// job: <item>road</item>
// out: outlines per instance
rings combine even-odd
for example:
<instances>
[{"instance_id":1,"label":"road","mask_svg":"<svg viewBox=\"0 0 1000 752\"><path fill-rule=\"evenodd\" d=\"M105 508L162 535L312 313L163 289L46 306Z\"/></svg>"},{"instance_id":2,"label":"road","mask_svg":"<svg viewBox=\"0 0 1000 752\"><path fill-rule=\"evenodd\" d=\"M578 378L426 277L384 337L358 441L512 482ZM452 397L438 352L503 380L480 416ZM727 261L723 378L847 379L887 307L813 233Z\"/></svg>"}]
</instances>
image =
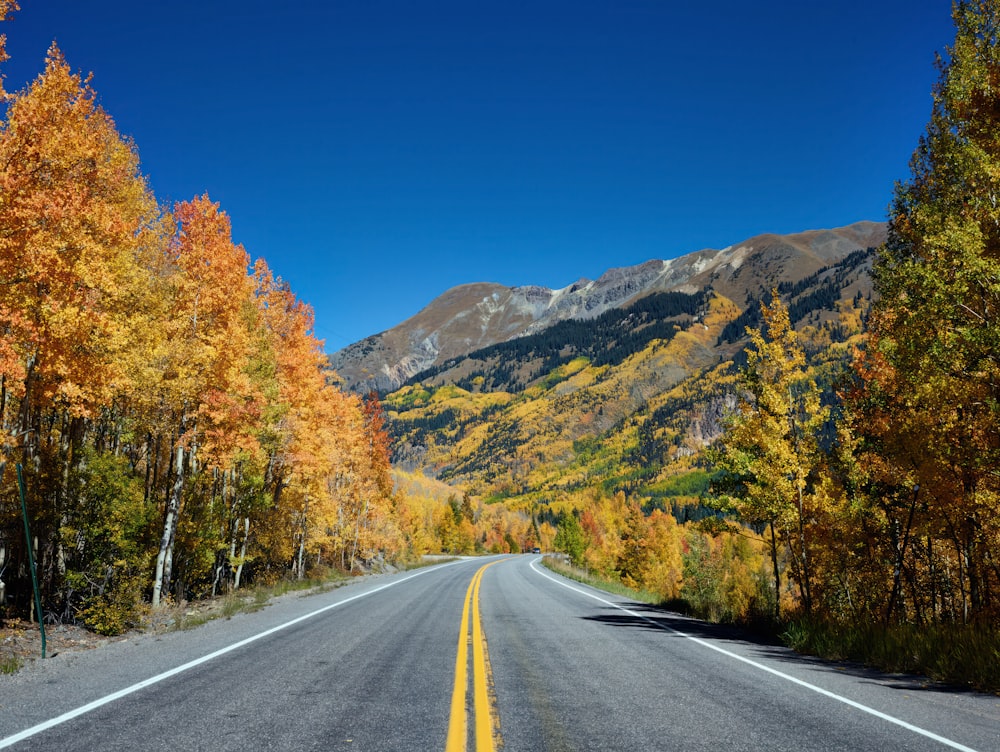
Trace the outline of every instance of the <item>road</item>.
<instances>
[{"instance_id":1,"label":"road","mask_svg":"<svg viewBox=\"0 0 1000 752\"><path fill-rule=\"evenodd\" d=\"M886 676L857 667L802 658L776 645L754 643L731 631L653 609L562 579L540 566L538 555L466 560L396 575L367 578L309 598L288 596L261 611L154 638L137 637L88 652L59 655L15 676L0 678L0 749L119 750L404 750L501 749L505 752L553 750L949 750L1000 751L1000 697L935 687L912 677Z\"/></svg>"}]
</instances>

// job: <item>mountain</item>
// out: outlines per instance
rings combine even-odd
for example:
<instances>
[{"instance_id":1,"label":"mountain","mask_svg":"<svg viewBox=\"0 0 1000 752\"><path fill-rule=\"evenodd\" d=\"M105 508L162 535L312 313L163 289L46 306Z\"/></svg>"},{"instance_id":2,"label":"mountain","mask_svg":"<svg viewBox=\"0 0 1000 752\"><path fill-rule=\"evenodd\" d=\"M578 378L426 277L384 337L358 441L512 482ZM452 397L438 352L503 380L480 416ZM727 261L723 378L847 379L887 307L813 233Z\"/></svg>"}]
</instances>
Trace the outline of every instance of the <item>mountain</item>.
<instances>
[{"instance_id":1,"label":"mountain","mask_svg":"<svg viewBox=\"0 0 1000 752\"><path fill-rule=\"evenodd\" d=\"M490 283L465 284L447 291L414 316L387 331L369 337L332 354L330 361L348 389L393 391L418 374L492 346L545 331L563 322L593 320L613 310L624 310L642 298L658 292L695 296L709 289L743 307L749 299L758 299L774 286L794 284L856 251L880 245L886 237L884 223L860 222L845 227L787 235L763 234L720 250L705 249L670 260L652 260L636 266L611 269L594 281L583 279L557 291L537 286L508 287Z\"/></svg>"},{"instance_id":2,"label":"mountain","mask_svg":"<svg viewBox=\"0 0 1000 752\"><path fill-rule=\"evenodd\" d=\"M841 377L852 347L860 343L872 294L871 265L886 228L872 222L787 236L761 236L720 251L702 251L674 260L609 271L595 282L581 282L559 291L479 285L455 288L412 319L368 342L383 347L382 358L410 336L430 340L423 354L393 374L403 385L383 395L396 470L445 482L487 502L499 501L520 512L590 495L624 494L640 499L646 507L672 508L679 520L686 517L709 481L700 459L702 450L720 435L736 400L735 385L747 340L746 327L760 327L760 304L776 287L805 348L815 382L829 389Z\"/></svg>"}]
</instances>

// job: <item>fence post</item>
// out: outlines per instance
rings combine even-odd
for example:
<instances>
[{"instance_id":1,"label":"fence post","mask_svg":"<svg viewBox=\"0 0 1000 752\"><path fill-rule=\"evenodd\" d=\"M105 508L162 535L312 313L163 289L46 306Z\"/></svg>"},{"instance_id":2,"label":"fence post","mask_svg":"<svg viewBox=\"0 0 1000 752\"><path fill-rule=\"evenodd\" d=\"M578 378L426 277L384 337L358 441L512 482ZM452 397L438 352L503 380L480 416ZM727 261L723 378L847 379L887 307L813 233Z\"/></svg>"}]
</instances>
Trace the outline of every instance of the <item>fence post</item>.
<instances>
[{"instance_id":1,"label":"fence post","mask_svg":"<svg viewBox=\"0 0 1000 752\"><path fill-rule=\"evenodd\" d=\"M25 497L25 488L21 464L17 463L16 468L18 485L24 523L28 556L33 588L36 614L39 624L41 639L41 658L46 658L46 638L44 626L44 616L42 612L39 587L37 577Z\"/></svg>"}]
</instances>

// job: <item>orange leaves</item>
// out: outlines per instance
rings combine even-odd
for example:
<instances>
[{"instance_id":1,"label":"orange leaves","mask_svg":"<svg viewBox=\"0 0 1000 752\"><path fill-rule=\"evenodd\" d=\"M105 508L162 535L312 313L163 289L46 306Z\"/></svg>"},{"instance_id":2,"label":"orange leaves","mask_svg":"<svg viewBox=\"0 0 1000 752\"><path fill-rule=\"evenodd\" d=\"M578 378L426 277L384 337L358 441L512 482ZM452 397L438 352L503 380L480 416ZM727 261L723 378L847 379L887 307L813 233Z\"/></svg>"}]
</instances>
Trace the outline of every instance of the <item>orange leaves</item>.
<instances>
[{"instance_id":1,"label":"orange leaves","mask_svg":"<svg viewBox=\"0 0 1000 752\"><path fill-rule=\"evenodd\" d=\"M617 563L617 569L626 586L662 594L665 599L678 597L683 581L683 565L681 557L682 533L673 516L655 508L648 518L634 502L628 509L624 523L622 548Z\"/></svg>"},{"instance_id":2,"label":"orange leaves","mask_svg":"<svg viewBox=\"0 0 1000 752\"><path fill-rule=\"evenodd\" d=\"M212 466L227 467L236 451L241 450L254 454L258 449L255 433L262 410L263 394L251 376L251 363L260 323L252 281L248 274L249 258L245 250L232 242L229 217L205 195L191 201L178 203L173 211L178 231L169 244L168 256L176 267L169 321L173 361L170 368L176 409L181 412L186 407L196 414L201 423L204 450Z\"/></svg>"},{"instance_id":3,"label":"orange leaves","mask_svg":"<svg viewBox=\"0 0 1000 752\"><path fill-rule=\"evenodd\" d=\"M14 11L19 10L19 6L16 0L0 0L0 21L6 20L7 16ZM0 35L0 63L4 62L10 58L6 51L6 35ZM0 77L0 97L4 97L5 93L2 87L2 77Z\"/></svg>"},{"instance_id":4,"label":"orange leaves","mask_svg":"<svg viewBox=\"0 0 1000 752\"><path fill-rule=\"evenodd\" d=\"M110 118L96 105L94 92L72 72L54 44L47 57L45 73L12 100L0 138L0 262L6 282L0 289L5 341L0 365L8 378L26 378L28 370L34 370L34 393L27 396L46 403L57 400L76 414L88 414L110 397L109 388L117 375L117 355L124 342L130 313L121 292L144 273L136 265L141 230L156 216L155 202L138 170L138 157L132 146L118 135Z\"/></svg>"},{"instance_id":5,"label":"orange leaves","mask_svg":"<svg viewBox=\"0 0 1000 752\"><path fill-rule=\"evenodd\" d=\"M388 450L380 405L371 399L363 406L358 397L345 395L331 384L332 376L320 341L312 335L313 315L309 307L296 299L287 286L275 278L263 261L256 262L254 270L258 306L270 338L268 343L273 354L277 397L275 405L274 464L285 485L284 497L299 508L308 525L306 547L313 553L338 550L346 567L356 558L371 558L374 551L398 550L401 543L392 521Z\"/></svg>"},{"instance_id":6,"label":"orange leaves","mask_svg":"<svg viewBox=\"0 0 1000 752\"><path fill-rule=\"evenodd\" d=\"M149 505L163 504L163 532L153 574L155 594L168 592L174 566L190 587L215 562L213 588L223 570L240 560L239 583L243 565L257 558L269 574L289 565L288 552L296 547L300 572L305 561L371 559L401 548L380 408L334 388L322 344L313 336L313 312L259 260L252 268L247 252L233 241L229 217L205 195L175 205L171 214L158 206L141 173L135 145L119 135L86 79L72 72L57 47L52 45L42 75L8 102L7 121L0 124L0 452L34 457L39 478L60 479L46 509L76 504L69 485L84 447L128 457ZM16 4L0 0L0 20Z\"/></svg>"}]
</instances>

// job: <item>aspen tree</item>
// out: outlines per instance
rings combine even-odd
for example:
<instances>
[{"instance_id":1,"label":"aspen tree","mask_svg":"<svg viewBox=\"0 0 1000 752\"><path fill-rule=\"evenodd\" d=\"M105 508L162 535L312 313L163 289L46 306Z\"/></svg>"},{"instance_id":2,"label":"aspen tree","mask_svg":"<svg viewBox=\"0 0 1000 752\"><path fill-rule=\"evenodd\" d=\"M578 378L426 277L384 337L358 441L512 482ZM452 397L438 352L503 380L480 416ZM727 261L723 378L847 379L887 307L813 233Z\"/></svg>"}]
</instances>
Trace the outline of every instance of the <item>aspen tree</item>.
<instances>
[{"instance_id":1,"label":"aspen tree","mask_svg":"<svg viewBox=\"0 0 1000 752\"><path fill-rule=\"evenodd\" d=\"M117 133L113 121L96 103L96 96L86 80L71 71L60 50L54 44L47 54L45 71L25 90L12 97L0 137L0 210L0 328L3 332L0 363L6 394L20 399L19 421L14 429L29 456L40 436L34 425L41 410L57 406L78 417L91 417L101 406L109 404L115 388L124 378L121 367L129 347L135 291L143 286L148 272L139 264L146 229L154 225L160 212L139 170L136 148Z\"/></svg>"},{"instance_id":2,"label":"aspen tree","mask_svg":"<svg viewBox=\"0 0 1000 752\"><path fill-rule=\"evenodd\" d=\"M912 158L910 179L897 186L891 208L889 240L879 253L874 273L879 300L873 309L870 351L865 369L867 410L859 412L858 434L881 447L889 463L882 481L898 486L899 506L886 533L893 536L895 595L911 534L919 529L928 539L943 538L955 552L963 619L975 621L999 610L1000 578L996 562L1000 556L1000 382L1000 62L1000 4L995 0L971 0L954 5L956 37L945 58L939 59L940 78L933 92L933 107L927 130ZM882 419L865 423L876 410Z\"/></svg>"},{"instance_id":3,"label":"aspen tree","mask_svg":"<svg viewBox=\"0 0 1000 752\"><path fill-rule=\"evenodd\" d=\"M720 474L721 504L748 524L763 526L770 541L775 595L775 617L780 615L781 584L779 548L787 547L791 553L789 565L805 611L811 611L813 600L813 570L810 520L825 502L823 487L817 477L823 463L817 438L830 413L820 402L820 393L814 381L805 375L805 354L790 323L788 310L774 290L771 303L761 305L764 323L762 329L748 329L751 341L746 350L747 364L738 383L741 390L738 410L713 455Z\"/></svg>"},{"instance_id":4,"label":"aspen tree","mask_svg":"<svg viewBox=\"0 0 1000 752\"><path fill-rule=\"evenodd\" d=\"M177 233L172 242L170 253L175 269L171 317L163 325L171 328L171 348L160 383L165 407L174 417L172 480L165 504L164 522L153 579L152 605L157 606L170 585L178 521L187 476L197 468L199 444L210 464L225 465L237 448L251 449L255 439L248 427L259 412L258 397L246 372L252 339L247 325L248 306L253 304L253 283L248 274L249 258L243 248L232 243L229 218L206 195L175 206Z\"/></svg>"}]
</instances>

